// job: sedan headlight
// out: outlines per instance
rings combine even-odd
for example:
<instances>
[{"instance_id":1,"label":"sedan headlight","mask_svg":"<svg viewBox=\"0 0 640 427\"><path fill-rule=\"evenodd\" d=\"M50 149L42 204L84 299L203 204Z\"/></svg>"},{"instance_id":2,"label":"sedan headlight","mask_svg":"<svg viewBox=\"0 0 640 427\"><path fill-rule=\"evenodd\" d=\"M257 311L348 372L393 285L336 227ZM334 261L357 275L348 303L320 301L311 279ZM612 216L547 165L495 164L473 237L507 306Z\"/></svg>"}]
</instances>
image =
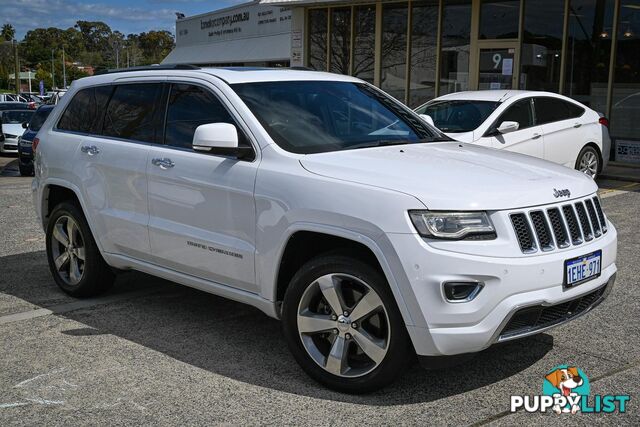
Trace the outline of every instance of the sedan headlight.
<instances>
[{"instance_id":1,"label":"sedan headlight","mask_svg":"<svg viewBox=\"0 0 640 427\"><path fill-rule=\"evenodd\" d=\"M409 214L412 221L419 234L424 237L442 239L459 240L467 237L476 236L487 239L496 238L495 229L486 212L453 212L431 211L410 211Z\"/></svg>"}]
</instances>

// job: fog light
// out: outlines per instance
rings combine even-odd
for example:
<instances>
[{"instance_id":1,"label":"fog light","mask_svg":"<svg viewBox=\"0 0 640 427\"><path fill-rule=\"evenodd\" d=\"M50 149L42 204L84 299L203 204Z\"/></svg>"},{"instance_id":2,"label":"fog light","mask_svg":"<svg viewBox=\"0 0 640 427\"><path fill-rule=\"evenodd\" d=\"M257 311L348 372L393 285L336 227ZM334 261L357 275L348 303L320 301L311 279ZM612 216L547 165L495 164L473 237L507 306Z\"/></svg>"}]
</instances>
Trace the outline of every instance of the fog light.
<instances>
[{"instance_id":1,"label":"fog light","mask_svg":"<svg viewBox=\"0 0 640 427\"><path fill-rule=\"evenodd\" d=\"M484 286L484 284L480 282L445 282L443 285L445 298L451 302L467 302L473 300L477 296Z\"/></svg>"}]
</instances>

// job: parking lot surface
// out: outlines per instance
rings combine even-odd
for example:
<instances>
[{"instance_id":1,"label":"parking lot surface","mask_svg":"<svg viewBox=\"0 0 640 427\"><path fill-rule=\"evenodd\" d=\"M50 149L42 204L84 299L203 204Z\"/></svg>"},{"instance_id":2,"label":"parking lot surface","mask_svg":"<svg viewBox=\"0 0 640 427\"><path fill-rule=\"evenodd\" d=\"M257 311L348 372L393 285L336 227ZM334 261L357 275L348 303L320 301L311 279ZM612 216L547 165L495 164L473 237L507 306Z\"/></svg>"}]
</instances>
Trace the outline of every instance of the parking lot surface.
<instances>
[{"instance_id":1,"label":"parking lot surface","mask_svg":"<svg viewBox=\"0 0 640 427\"><path fill-rule=\"evenodd\" d=\"M0 193L0 425L66 425L205 424L376 425L405 424L438 425L595 424L640 425L637 393L640 389L640 286L640 186L610 181L602 182L603 206L619 232L617 283L608 299L592 312L568 324L536 336L491 347L460 366L428 372L414 365L392 386L374 394L353 396L330 392L308 378L289 354L277 321L267 318L259 310L139 273L124 273L106 295L90 300L75 300L62 293L52 280L45 259L44 236L35 219L30 194L31 179L14 176L15 159L0 158ZM590 378L591 394L631 394L626 414L582 414L572 415L509 413L510 395L540 395L545 373L560 363L579 366Z\"/></svg>"}]
</instances>

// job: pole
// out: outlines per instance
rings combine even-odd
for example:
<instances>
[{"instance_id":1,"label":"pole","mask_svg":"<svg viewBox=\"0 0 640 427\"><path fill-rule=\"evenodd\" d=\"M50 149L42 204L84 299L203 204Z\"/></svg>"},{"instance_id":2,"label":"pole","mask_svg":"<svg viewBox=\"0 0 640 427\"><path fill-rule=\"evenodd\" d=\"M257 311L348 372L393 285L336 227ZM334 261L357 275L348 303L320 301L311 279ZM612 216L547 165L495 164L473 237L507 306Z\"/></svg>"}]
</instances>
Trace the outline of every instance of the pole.
<instances>
[{"instance_id":1,"label":"pole","mask_svg":"<svg viewBox=\"0 0 640 427\"><path fill-rule=\"evenodd\" d=\"M20 82L19 69L20 69L19 65L18 46L17 41L13 38L14 48L15 73L14 77L15 89L16 94L19 94L20 90Z\"/></svg>"},{"instance_id":2,"label":"pole","mask_svg":"<svg viewBox=\"0 0 640 427\"><path fill-rule=\"evenodd\" d=\"M131 67L130 66L129 57L129 51L128 47L126 52L127 56L127 68Z\"/></svg>"},{"instance_id":3,"label":"pole","mask_svg":"<svg viewBox=\"0 0 640 427\"><path fill-rule=\"evenodd\" d=\"M67 87L66 73L65 56L64 45L62 48L62 56L63 74L63 89L66 89Z\"/></svg>"},{"instance_id":4,"label":"pole","mask_svg":"<svg viewBox=\"0 0 640 427\"><path fill-rule=\"evenodd\" d=\"M32 91L31 78L31 70L28 70L28 83L29 93L33 92Z\"/></svg>"},{"instance_id":5,"label":"pole","mask_svg":"<svg viewBox=\"0 0 640 427\"><path fill-rule=\"evenodd\" d=\"M52 85L51 90L55 89L55 76L54 57L54 51L52 48L51 53L51 63L52 81Z\"/></svg>"}]
</instances>

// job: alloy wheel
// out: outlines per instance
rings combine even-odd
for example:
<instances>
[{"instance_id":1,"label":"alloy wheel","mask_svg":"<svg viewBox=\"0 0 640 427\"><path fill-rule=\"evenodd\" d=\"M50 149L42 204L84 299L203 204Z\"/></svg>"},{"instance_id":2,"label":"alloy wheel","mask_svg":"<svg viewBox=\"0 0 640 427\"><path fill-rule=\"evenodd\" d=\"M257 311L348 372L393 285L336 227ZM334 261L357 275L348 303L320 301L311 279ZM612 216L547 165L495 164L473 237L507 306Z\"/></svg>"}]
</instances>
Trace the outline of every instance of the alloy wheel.
<instances>
[{"instance_id":1,"label":"alloy wheel","mask_svg":"<svg viewBox=\"0 0 640 427\"><path fill-rule=\"evenodd\" d=\"M342 377L359 377L367 374L379 366L386 356L390 340L390 324L388 314L380 297L368 284L356 277L346 274L334 273L319 277L306 288L299 303L297 314L298 333L306 351L317 364L331 374Z\"/></svg>"},{"instance_id":2,"label":"alloy wheel","mask_svg":"<svg viewBox=\"0 0 640 427\"><path fill-rule=\"evenodd\" d=\"M51 251L56 270L63 281L70 285L76 285L81 281L84 274L85 262L85 249L84 240L80 229L76 221L71 217L67 215L62 215L56 221L53 228L51 243Z\"/></svg>"},{"instance_id":3,"label":"alloy wheel","mask_svg":"<svg viewBox=\"0 0 640 427\"><path fill-rule=\"evenodd\" d=\"M579 166L579 170L589 176L593 178L597 175L598 169L598 158L596 153L590 150L585 152L584 153L580 160Z\"/></svg>"}]
</instances>

